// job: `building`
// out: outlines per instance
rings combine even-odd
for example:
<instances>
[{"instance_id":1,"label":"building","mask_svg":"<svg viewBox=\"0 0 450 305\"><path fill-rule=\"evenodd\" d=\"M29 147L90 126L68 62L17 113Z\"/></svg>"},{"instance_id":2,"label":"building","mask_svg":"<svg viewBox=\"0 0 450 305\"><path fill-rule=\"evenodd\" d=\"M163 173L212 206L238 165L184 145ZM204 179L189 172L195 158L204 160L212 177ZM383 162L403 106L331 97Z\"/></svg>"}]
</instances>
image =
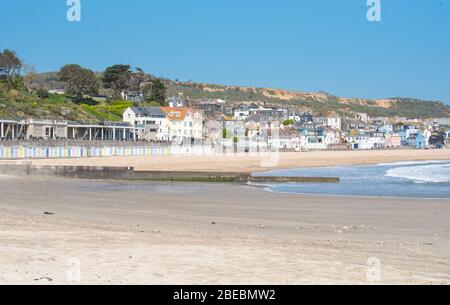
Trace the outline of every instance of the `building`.
<instances>
[{"instance_id":1,"label":"building","mask_svg":"<svg viewBox=\"0 0 450 305\"><path fill-rule=\"evenodd\" d=\"M417 149L422 149L426 148L428 144L422 132L420 131L417 133L410 134L407 140L407 145L411 147L413 147Z\"/></svg>"},{"instance_id":2,"label":"building","mask_svg":"<svg viewBox=\"0 0 450 305\"><path fill-rule=\"evenodd\" d=\"M335 112L331 112L326 118L326 125L331 128L331 129L340 131L342 128L342 120L340 116Z\"/></svg>"},{"instance_id":3,"label":"building","mask_svg":"<svg viewBox=\"0 0 450 305\"><path fill-rule=\"evenodd\" d=\"M133 107L126 109L123 115L123 121L130 124L132 126L139 126L144 128L143 134L139 137L148 141L161 141L165 142L169 141L169 134L168 125L166 117L166 114L162 111L160 107Z\"/></svg>"},{"instance_id":4,"label":"building","mask_svg":"<svg viewBox=\"0 0 450 305\"><path fill-rule=\"evenodd\" d=\"M290 127L284 127L282 124L278 131L278 135L274 134L272 129L271 134L268 139L268 147L274 149L289 150L300 151L302 144L301 146L302 137L300 132L298 129Z\"/></svg>"},{"instance_id":5,"label":"building","mask_svg":"<svg viewBox=\"0 0 450 305\"><path fill-rule=\"evenodd\" d=\"M402 146L400 134L388 134L386 135L385 136L385 147L388 148L399 148Z\"/></svg>"},{"instance_id":6,"label":"building","mask_svg":"<svg viewBox=\"0 0 450 305\"><path fill-rule=\"evenodd\" d=\"M35 120L31 119L26 121L27 128L26 129L26 136L25 136L27 140L49 140L68 139L68 123L65 121L40 120Z\"/></svg>"},{"instance_id":7,"label":"building","mask_svg":"<svg viewBox=\"0 0 450 305\"><path fill-rule=\"evenodd\" d=\"M220 122L216 120L208 120L204 123L203 130L203 140L205 145L212 145L212 146L220 144L223 137L223 124Z\"/></svg>"},{"instance_id":8,"label":"building","mask_svg":"<svg viewBox=\"0 0 450 305\"><path fill-rule=\"evenodd\" d=\"M359 120L365 123L366 124L368 124L370 120L370 118L368 114L366 113L357 113L355 117L356 120Z\"/></svg>"},{"instance_id":9,"label":"building","mask_svg":"<svg viewBox=\"0 0 450 305\"><path fill-rule=\"evenodd\" d=\"M168 138L170 143L180 145L186 145L201 144L203 137L203 118L201 112L196 110L184 107L162 107L161 109L165 114L166 120L164 121L167 127L163 127L163 129L168 131Z\"/></svg>"},{"instance_id":10,"label":"building","mask_svg":"<svg viewBox=\"0 0 450 305\"><path fill-rule=\"evenodd\" d=\"M188 105L188 101L181 92L180 94L179 92L178 96L174 97L168 99L168 103L169 107L173 108L176 107L187 107Z\"/></svg>"},{"instance_id":11,"label":"building","mask_svg":"<svg viewBox=\"0 0 450 305\"><path fill-rule=\"evenodd\" d=\"M301 134L301 150L323 150L327 149L326 137L326 133L324 128L312 124L305 127L305 126L300 130Z\"/></svg>"},{"instance_id":12,"label":"building","mask_svg":"<svg viewBox=\"0 0 450 305\"><path fill-rule=\"evenodd\" d=\"M141 92L134 92L122 91L121 94L122 99L128 101L138 103L143 103L145 100L144 94Z\"/></svg>"},{"instance_id":13,"label":"building","mask_svg":"<svg viewBox=\"0 0 450 305\"><path fill-rule=\"evenodd\" d=\"M314 119L312 115L310 113L306 112L301 115L301 123L312 123Z\"/></svg>"},{"instance_id":14,"label":"building","mask_svg":"<svg viewBox=\"0 0 450 305\"><path fill-rule=\"evenodd\" d=\"M366 150L383 149L386 145L386 141L384 135L380 133L369 134L363 133L358 134L352 134L348 135L345 139L347 143L351 144L353 150Z\"/></svg>"}]
</instances>

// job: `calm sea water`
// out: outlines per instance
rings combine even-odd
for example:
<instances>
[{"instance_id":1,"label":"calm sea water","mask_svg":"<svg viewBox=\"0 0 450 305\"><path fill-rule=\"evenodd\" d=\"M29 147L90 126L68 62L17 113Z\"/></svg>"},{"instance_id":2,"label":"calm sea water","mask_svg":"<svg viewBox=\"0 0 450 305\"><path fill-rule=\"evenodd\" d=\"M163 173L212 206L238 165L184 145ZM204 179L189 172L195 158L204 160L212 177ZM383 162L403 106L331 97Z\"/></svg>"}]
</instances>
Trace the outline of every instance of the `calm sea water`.
<instances>
[{"instance_id":1,"label":"calm sea water","mask_svg":"<svg viewBox=\"0 0 450 305\"><path fill-rule=\"evenodd\" d=\"M342 182L333 184L302 184L298 183L269 185L268 190L276 192L330 195L369 196L403 197L414 198L450 198L450 161L426 161L424 162L408 162L390 163L367 166L346 166L326 168L300 169L276 171L260 174L264 176L299 176L340 177Z\"/></svg>"}]
</instances>

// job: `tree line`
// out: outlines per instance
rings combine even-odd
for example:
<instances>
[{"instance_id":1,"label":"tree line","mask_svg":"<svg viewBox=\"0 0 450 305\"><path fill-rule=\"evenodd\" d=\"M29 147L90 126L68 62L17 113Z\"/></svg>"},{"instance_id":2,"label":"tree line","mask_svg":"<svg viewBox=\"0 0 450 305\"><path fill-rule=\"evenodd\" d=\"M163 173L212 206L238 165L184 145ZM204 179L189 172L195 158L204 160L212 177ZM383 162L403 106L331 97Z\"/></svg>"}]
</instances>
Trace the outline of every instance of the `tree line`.
<instances>
[{"instance_id":1,"label":"tree line","mask_svg":"<svg viewBox=\"0 0 450 305\"><path fill-rule=\"evenodd\" d=\"M166 86L162 79L153 77L147 74L140 68L132 69L131 65L126 65L120 64L109 67L99 76L93 71L76 64L69 64L64 66L59 70L58 75L59 80L64 83L64 87L66 95L78 100L82 100L86 96L94 96L98 94L101 87L113 90L115 98L120 98L123 93L127 94L132 93L142 93L146 101L164 104L166 99ZM16 82L21 75L25 67L23 62L14 51L7 49L0 53L0 79L5 81L11 87L17 87ZM22 79L24 80L33 78L34 71L29 71L27 75Z\"/></svg>"},{"instance_id":2,"label":"tree line","mask_svg":"<svg viewBox=\"0 0 450 305\"><path fill-rule=\"evenodd\" d=\"M120 97L122 93L128 94L137 92L143 94L146 101L151 102L156 102L163 104L166 99L166 87L162 79L152 77L147 74L140 68L133 70L130 65L114 65L106 69L100 78L91 70L75 64L70 64L61 68L58 74L61 81L64 82L66 94L78 99L82 99L86 95L90 96L98 94L100 87L102 86L107 89L112 89L116 98Z\"/></svg>"}]
</instances>

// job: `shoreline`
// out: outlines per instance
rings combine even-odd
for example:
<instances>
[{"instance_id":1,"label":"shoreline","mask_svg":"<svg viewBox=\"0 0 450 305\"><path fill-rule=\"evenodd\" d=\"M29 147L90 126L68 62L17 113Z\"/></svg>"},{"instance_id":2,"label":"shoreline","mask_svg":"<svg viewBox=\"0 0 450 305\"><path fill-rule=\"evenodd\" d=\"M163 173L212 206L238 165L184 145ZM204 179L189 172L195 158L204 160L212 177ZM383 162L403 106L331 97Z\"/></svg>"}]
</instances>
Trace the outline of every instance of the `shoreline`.
<instances>
[{"instance_id":1,"label":"shoreline","mask_svg":"<svg viewBox=\"0 0 450 305\"><path fill-rule=\"evenodd\" d=\"M33 165L64 166L72 166L125 167L131 167L138 171L165 171L188 172L221 172L226 173L233 172L246 173L244 174L267 172L275 170L317 167L346 166L357 165L370 165L374 164L412 161L443 161L450 160L450 149L442 150L411 150L389 151L385 150L375 151L349 151L341 152L333 151L289 153L257 154L244 154L189 156L126 157L97 157L81 159L22 160L13 162L9 161L0 162L0 164L12 164L29 163Z\"/></svg>"}]
</instances>

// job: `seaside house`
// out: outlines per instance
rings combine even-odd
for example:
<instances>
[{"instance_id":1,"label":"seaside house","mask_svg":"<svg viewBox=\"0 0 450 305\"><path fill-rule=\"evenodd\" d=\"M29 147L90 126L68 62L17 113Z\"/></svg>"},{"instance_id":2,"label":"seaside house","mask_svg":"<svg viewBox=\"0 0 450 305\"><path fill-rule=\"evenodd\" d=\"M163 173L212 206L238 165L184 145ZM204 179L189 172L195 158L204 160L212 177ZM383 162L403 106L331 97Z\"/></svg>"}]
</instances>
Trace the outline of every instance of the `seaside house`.
<instances>
[{"instance_id":1,"label":"seaside house","mask_svg":"<svg viewBox=\"0 0 450 305\"><path fill-rule=\"evenodd\" d=\"M205 122L203 128L203 132L204 144L207 145L216 145L220 144L221 141L223 136L223 123L219 121L210 119Z\"/></svg>"},{"instance_id":2,"label":"seaside house","mask_svg":"<svg viewBox=\"0 0 450 305\"><path fill-rule=\"evenodd\" d=\"M138 103L143 103L145 100L144 93L136 91L122 91L121 94L122 99L124 100L133 102Z\"/></svg>"},{"instance_id":3,"label":"seaside house","mask_svg":"<svg viewBox=\"0 0 450 305\"><path fill-rule=\"evenodd\" d=\"M425 128L424 127L423 135L425 139L426 146L430 145L430 139L433 134L434 130L434 128L431 124L427 124Z\"/></svg>"},{"instance_id":4,"label":"seaside house","mask_svg":"<svg viewBox=\"0 0 450 305\"><path fill-rule=\"evenodd\" d=\"M326 137L326 133L324 128L318 126L313 124L308 125L304 125L300 130L301 134L301 150L323 150L327 149Z\"/></svg>"},{"instance_id":5,"label":"seaside house","mask_svg":"<svg viewBox=\"0 0 450 305\"><path fill-rule=\"evenodd\" d=\"M386 135L388 134L392 134L394 132L394 128L392 124L384 124L382 125L378 125L377 132L378 132L382 133Z\"/></svg>"},{"instance_id":6,"label":"seaside house","mask_svg":"<svg viewBox=\"0 0 450 305\"><path fill-rule=\"evenodd\" d=\"M219 100L209 100L203 99L205 100L190 100L190 107L201 111L203 114L204 119L220 119L221 117L225 112L226 102L222 100L218 99Z\"/></svg>"},{"instance_id":7,"label":"seaside house","mask_svg":"<svg viewBox=\"0 0 450 305\"><path fill-rule=\"evenodd\" d=\"M364 122L366 124L368 124L370 119L369 115L366 113L357 113L355 117L357 121L358 120Z\"/></svg>"},{"instance_id":8,"label":"seaside house","mask_svg":"<svg viewBox=\"0 0 450 305\"><path fill-rule=\"evenodd\" d=\"M342 128L342 120L338 113L334 112L330 112L326 118L326 123L327 127L330 127L331 129L340 131Z\"/></svg>"},{"instance_id":9,"label":"seaside house","mask_svg":"<svg viewBox=\"0 0 450 305\"><path fill-rule=\"evenodd\" d=\"M184 97L183 93L179 93L178 96L170 98L167 100L169 107L174 108L182 107L186 107L188 103L187 99Z\"/></svg>"},{"instance_id":10,"label":"seaside house","mask_svg":"<svg viewBox=\"0 0 450 305\"><path fill-rule=\"evenodd\" d=\"M426 139L421 131L416 132L418 133L414 133L410 134L407 140L407 145L411 147L413 147L417 149L423 149L427 147Z\"/></svg>"},{"instance_id":11,"label":"seaside house","mask_svg":"<svg viewBox=\"0 0 450 305\"><path fill-rule=\"evenodd\" d=\"M131 107L126 109L123 115L123 121L130 124L132 126L138 126L144 128L143 134L139 137L148 141L162 141L164 142L169 141L169 137L168 122L165 114L160 107Z\"/></svg>"},{"instance_id":12,"label":"seaside house","mask_svg":"<svg viewBox=\"0 0 450 305\"><path fill-rule=\"evenodd\" d=\"M358 119L346 118L345 118L342 123L342 130L348 132L355 130L359 132L364 132L368 124L363 121Z\"/></svg>"},{"instance_id":13,"label":"seaside house","mask_svg":"<svg viewBox=\"0 0 450 305\"><path fill-rule=\"evenodd\" d=\"M402 143L401 138L399 134L386 134L385 137L386 148L399 148L402 146L401 141Z\"/></svg>"},{"instance_id":14,"label":"seaside house","mask_svg":"<svg viewBox=\"0 0 450 305\"><path fill-rule=\"evenodd\" d=\"M302 137L300 132L298 129L281 125L278 129L278 135L271 133L268 139L268 144L269 148L279 149L284 150L290 150L299 151L303 145L301 145Z\"/></svg>"},{"instance_id":15,"label":"seaside house","mask_svg":"<svg viewBox=\"0 0 450 305\"><path fill-rule=\"evenodd\" d=\"M295 121L293 122L300 123L301 121L301 117L298 113L294 111L290 111L289 114L289 119Z\"/></svg>"},{"instance_id":16,"label":"seaside house","mask_svg":"<svg viewBox=\"0 0 450 305\"><path fill-rule=\"evenodd\" d=\"M301 123L312 123L314 120L313 116L308 112L306 112L301 115Z\"/></svg>"},{"instance_id":17,"label":"seaside house","mask_svg":"<svg viewBox=\"0 0 450 305\"><path fill-rule=\"evenodd\" d=\"M358 134L354 133L350 133L346 138L347 142L352 145L352 149L357 150L369 150L380 149L384 148L386 144L385 139L383 134L379 133L370 134L364 133L360 133Z\"/></svg>"},{"instance_id":18,"label":"seaside house","mask_svg":"<svg viewBox=\"0 0 450 305\"><path fill-rule=\"evenodd\" d=\"M447 136L445 132L436 132L429 137L428 141L428 145L438 149L444 148L446 146L447 142L446 136Z\"/></svg>"},{"instance_id":19,"label":"seaside house","mask_svg":"<svg viewBox=\"0 0 450 305\"><path fill-rule=\"evenodd\" d=\"M201 144L203 136L203 120L201 112L196 110L184 107L177 108L171 107L161 107L162 112L165 114L168 133L169 142L178 145L186 145Z\"/></svg>"}]
</instances>

